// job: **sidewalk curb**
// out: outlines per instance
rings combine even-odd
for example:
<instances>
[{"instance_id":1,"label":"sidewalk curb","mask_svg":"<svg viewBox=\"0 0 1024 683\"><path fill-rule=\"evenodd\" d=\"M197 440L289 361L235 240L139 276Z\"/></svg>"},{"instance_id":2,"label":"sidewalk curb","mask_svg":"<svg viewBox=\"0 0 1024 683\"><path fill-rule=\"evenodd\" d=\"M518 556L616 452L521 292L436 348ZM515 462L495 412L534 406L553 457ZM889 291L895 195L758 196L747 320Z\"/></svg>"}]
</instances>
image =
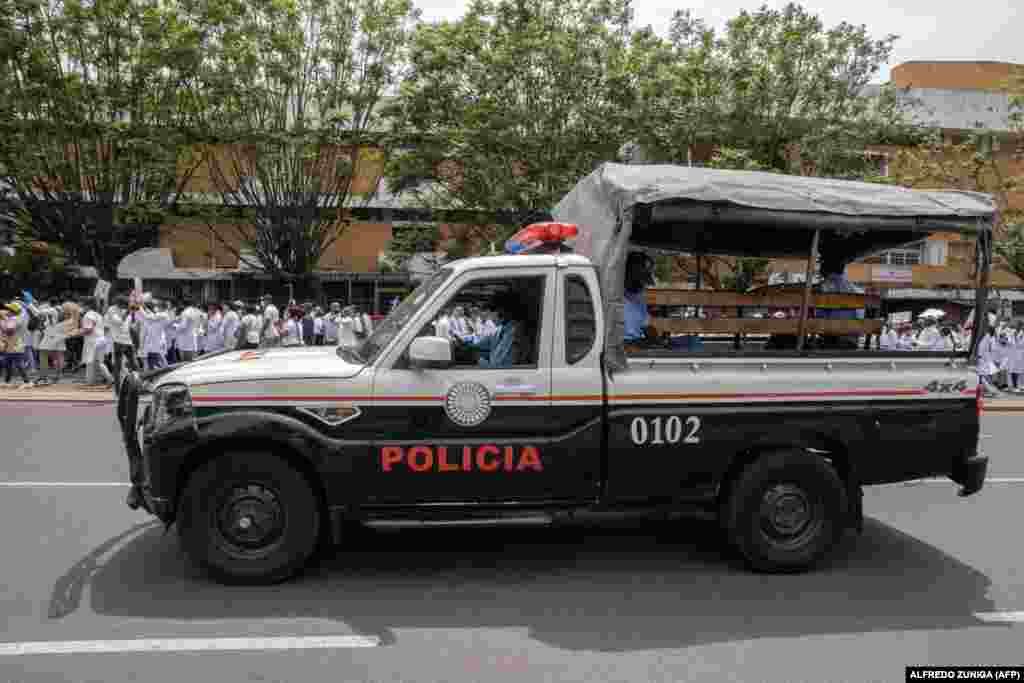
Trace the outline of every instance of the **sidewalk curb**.
<instances>
[{"instance_id":1,"label":"sidewalk curb","mask_svg":"<svg viewBox=\"0 0 1024 683\"><path fill-rule=\"evenodd\" d=\"M41 403L82 404L109 404L116 403L117 399L112 390L100 391L66 390L62 391L47 388L45 389L12 389L0 390L0 402Z\"/></svg>"}]
</instances>

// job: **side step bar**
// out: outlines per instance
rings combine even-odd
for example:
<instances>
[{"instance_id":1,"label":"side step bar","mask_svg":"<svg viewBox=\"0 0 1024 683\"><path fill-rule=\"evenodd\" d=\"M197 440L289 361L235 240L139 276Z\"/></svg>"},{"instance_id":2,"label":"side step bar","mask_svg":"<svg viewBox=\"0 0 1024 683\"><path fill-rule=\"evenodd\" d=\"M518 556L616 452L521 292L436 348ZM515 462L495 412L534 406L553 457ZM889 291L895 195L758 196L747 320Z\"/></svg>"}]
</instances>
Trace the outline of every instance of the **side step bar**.
<instances>
[{"instance_id":1,"label":"side step bar","mask_svg":"<svg viewBox=\"0 0 1024 683\"><path fill-rule=\"evenodd\" d=\"M475 518L439 520L418 520L386 519L368 520L364 522L365 526L373 528L414 528L437 527L483 527L506 526L545 526L550 525L555 521L549 516L524 516L517 517Z\"/></svg>"}]
</instances>

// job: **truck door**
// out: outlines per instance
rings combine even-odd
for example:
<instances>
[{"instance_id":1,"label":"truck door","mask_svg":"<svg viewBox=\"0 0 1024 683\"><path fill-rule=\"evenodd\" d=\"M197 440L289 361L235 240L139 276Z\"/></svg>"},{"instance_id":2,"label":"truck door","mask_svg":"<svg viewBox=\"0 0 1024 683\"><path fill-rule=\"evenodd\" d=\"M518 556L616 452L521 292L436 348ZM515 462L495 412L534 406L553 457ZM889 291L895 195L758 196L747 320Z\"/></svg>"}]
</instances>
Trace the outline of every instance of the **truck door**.
<instances>
[{"instance_id":1,"label":"truck door","mask_svg":"<svg viewBox=\"0 0 1024 683\"><path fill-rule=\"evenodd\" d=\"M603 313L599 304L599 288L596 272L591 266L560 269L557 277L559 309L555 318L552 376L552 406L548 428L556 435L550 447L556 462L564 463L564 485L575 487L584 497L596 499L600 494L604 441L604 403L601 356Z\"/></svg>"},{"instance_id":2,"label":"truck door","mask_svg":"<svg viewBox=\"0 0 1024 683\"><path fill-rule=\"evenodd\" d=\"M378 436L372 443L365 495L366 504L386 504L544 501L564 498L574 493L563 488L564 468L550 448L555 432L551 418L551 344L557 287L553 267L504 268L469 272L448 285L417 323L419 329L407 330L375 371L373 406ZM411 369L408 362L408 350L413 338L458 330L461 326L455 311L487 321L498 301L508 303L510 293L519 303L508 319L495 321L501 328L493 339L500 339L503 332L515 335L514 353L497 367L482 367L478 350L454 344L455 363L446 369ZM490 335L495 328L485 322L478 334Z\"/></svg>"}]
</instances>

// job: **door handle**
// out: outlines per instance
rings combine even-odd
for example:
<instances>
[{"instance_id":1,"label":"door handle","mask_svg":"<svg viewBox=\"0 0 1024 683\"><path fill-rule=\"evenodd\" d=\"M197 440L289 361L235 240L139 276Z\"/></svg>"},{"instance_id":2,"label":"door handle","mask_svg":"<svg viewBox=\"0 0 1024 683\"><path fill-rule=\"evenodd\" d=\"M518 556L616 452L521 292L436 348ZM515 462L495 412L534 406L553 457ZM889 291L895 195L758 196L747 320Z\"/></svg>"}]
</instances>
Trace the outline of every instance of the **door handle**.
<instances>
[{"instance_id":1,"label":"door handle","mask_svg":"<svg viewBox=\"0 0 1024 683\"><path fill-rule=\"evenodd\" d=\"M501 384L496 386L495 395L507 395L522 394L533 395L537 393L537 388L535 385L515 384Z\"/></svg>"}]
</instances>

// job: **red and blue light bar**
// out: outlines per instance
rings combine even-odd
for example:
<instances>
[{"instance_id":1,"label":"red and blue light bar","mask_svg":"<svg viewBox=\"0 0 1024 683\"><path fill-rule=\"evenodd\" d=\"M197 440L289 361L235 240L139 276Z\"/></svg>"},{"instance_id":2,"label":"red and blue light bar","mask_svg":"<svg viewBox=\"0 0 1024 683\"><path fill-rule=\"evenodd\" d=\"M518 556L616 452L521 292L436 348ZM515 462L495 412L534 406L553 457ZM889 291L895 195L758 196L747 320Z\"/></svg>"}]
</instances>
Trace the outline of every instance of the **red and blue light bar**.
<instances>
[{"instance_id":1,"label":"red and blue light bar","mask_svg":"<svg viewBox=\"0 0 1024 683\"><path fill-rule=\"evenodd\" d=\"M505 250L507 254L527 254L542 250L558 250L565 242L578 237L578 228L576 224L552 222L533 223L522 229L506 241Z\"/></svg>"}]
</instances>

